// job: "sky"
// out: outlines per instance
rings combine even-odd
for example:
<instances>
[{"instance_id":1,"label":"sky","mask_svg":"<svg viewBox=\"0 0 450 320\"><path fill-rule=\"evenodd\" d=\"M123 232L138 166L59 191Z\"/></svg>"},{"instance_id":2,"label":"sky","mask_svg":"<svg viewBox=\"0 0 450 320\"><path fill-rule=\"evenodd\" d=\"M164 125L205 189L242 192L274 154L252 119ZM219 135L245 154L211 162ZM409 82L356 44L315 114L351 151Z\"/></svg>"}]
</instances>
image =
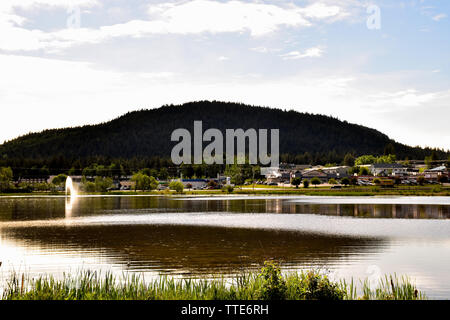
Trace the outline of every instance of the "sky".
<instances>
[{"instance_id":1,"label":"sky","mask_svg":"<svg viewBox=\"0 0 450 320\"><path fill-rule=\"evenodd\" d=\"M30 132L109 121L129 111L207 99L238 102L327 115L377 129L401 143L450 149L450 0L372 1L342 0L301 1L195 0L170 1L104 0L0 0L0 143Z\"/></svg>"}]
</instances>

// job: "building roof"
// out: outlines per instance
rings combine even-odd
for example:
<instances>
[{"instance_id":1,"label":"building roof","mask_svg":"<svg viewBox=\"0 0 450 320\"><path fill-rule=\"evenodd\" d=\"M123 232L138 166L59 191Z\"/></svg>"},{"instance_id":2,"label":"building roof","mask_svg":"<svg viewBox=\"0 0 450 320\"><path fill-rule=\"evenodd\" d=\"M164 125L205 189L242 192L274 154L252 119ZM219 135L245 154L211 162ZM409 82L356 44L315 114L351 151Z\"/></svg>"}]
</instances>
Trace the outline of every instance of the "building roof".
<instances>
[{"instance_id":1,"label":"building roof","mask_svg":"<svg viewBox=\"0 0 450 320\"><path fill-rule=\"evenodd\" d=\"M372 164L373 168L378 169L392 169L397 168L395 169L402 168L404 167L401 164L395 163L390 164L384 163L374 163L376 164Z\"/></svg>"},{"instance_id":2,"label":"building roof","mask_svg":"<svg viewBox=\"0 0 450 320\"><path fill-rule=\"evenodd\" d=\"M325 167L321 169L324 170L333 170L344 169L342 170L347 169L351 168L348 166L335 166L333 167Z\"/></svg>"},{"instance_id":3,"label":"building roof","mask_svg":"<svg viewBox=\"0 0 450 320\"><path fill-rule=\"evenodd\" d=\"M317 170L310 170L305 172L301 175L304 177L327 177L327 174L321 171Z\"/></svg>"},{"instance_id":4,"label":"building roof","mask_svg":"<svg viewBox=\"0 0 450 320\"><path fill-rule=\"evenodd\" d=\"M435 172L445 171L448 169L444 166L438 166L440 167L436 167L432 169L426 171Z\"/></svg>"}]
</instances>

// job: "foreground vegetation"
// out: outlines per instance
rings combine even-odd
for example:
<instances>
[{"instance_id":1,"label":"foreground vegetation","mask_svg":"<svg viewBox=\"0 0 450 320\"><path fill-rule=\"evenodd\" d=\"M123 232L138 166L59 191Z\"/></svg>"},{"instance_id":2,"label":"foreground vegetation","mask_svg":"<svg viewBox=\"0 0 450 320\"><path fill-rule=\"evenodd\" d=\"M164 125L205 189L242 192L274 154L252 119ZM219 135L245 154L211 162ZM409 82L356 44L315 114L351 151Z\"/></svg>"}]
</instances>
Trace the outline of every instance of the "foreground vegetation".
<instances>
[{"instance_id":1,"label":"foreground vegetation","mask_svg":"<svg viewBox=\"0 0 450 320\"><path fill-rule=\"evenodd\" d=\"M377 288L370 288L368 281L362 283L361 294L357 295L357 289L353 281L349 284L344 281L334 282L324 275L317 271L311 271L282 275L279 266L267 261L259 274L253 273L245 274L232 279L231 283L225 280L195 280L189 279L181 280L165 277L146 283L138 274L118 279L111 274L102 275L96 272L82 272L75 276L67 275L61 280L57 280L52 277L42 277L30 280L23 276L14 275L7 284L2 299L13 300L116 300L120 299L135 300L353 300L357 299L370 300L417 300L426 299L425 295L417 290L408 278L386 277L380 281Z\"/></svg>"}]
</instances>

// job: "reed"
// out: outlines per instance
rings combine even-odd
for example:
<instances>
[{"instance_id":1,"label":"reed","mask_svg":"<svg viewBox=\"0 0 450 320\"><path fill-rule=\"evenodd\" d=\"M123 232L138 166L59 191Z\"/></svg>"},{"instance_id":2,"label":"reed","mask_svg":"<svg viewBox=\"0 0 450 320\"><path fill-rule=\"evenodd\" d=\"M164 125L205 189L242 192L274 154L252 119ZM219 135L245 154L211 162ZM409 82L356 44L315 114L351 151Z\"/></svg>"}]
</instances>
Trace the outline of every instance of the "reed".
<instances>
[{"instance_id":1,"label":"reed","mask_svg":"<svg viewBox=\"0 0 450 320\"><path fill-rule=\"evenodd\" d=\"M207 280L203 279L175 279L164 275L152 281L145 281L141 275L133 274L117 277L110 273L103 273L88 271L83 271L73 275L66 275L58 280L51 276L43 276L33 280L25 275L13 274L5 284L2 299L9 300L273 300L277 299L284 300L415 300L427 299L425 295L417 289L408 277L387 276L382 279L376 288L371 288L368 281L362 281L360 290L363 294L357 295L358 289L353 280L348 284L343 280L334 282L329 279L326 274L316 271L304 271L282 275L279 266L267 262L260 273L245 273L230 279Z\"/></svg>"}]
</instances>

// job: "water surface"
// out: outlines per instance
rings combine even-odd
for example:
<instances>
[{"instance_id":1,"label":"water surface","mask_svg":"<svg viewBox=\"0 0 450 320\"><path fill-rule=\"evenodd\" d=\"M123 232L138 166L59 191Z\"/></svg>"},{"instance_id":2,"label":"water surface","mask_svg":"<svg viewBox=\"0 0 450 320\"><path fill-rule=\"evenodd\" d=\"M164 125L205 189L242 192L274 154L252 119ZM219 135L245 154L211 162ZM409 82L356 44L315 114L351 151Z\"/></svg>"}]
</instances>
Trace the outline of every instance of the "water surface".
<instances>
[{"instance_id":1,"label":"water surface","mask_svg":"<svg viewBox=\"0 0 450 320\"><path fill-rule=\"evenodd\" d=\"M285 271L315 268L326 270L334 277L376 279L379 275L393 273L410 275L431 298L450 298L450 197L317 197L295 196L276 197L234 196L208 197L102 196L79 197L74 201L68 201L63 197L0 197L0 275L5 278L12 270L36 275L50 273L60 277L64 272L75 272L81 269L91 269L117 272L138 272L150 278L164 273L179 277L210 277L227 276L250 270L257 270L266 259L277 259Z\"/></svg>"}]
</instances>

